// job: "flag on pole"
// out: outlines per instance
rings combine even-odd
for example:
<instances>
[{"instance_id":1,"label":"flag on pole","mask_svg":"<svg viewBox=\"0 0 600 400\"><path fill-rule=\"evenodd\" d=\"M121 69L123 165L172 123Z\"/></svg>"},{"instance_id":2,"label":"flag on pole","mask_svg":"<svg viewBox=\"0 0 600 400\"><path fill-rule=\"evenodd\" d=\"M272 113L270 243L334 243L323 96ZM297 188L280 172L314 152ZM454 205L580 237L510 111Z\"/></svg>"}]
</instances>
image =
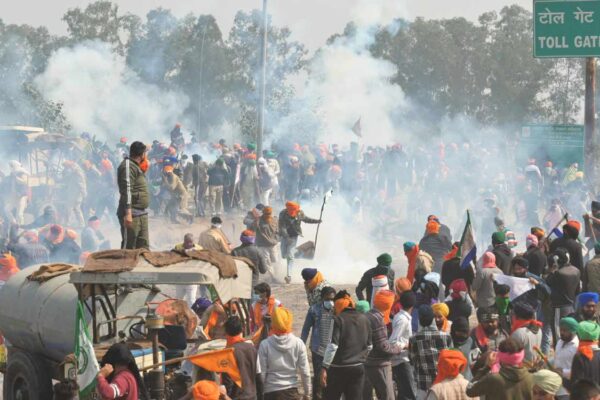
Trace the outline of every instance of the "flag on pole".
<instances>
[{"instance_id":1,"label":"flag on pole","mask_svg":"<svg viewBox=\"0 0 600 400\"><path fill-rule=\"evenodd\" d=\"M359 118L355 123L353 127L352 128L353 133L357 136L360 137L362 137L362 131L361 122L361 118Z\"/></svg>"},{"instance_id":2,"label":"flag on pole","mask_svg":"<svg viewBox=\"0 0 600 400\"><path fill-rule=\"evenodd\" d=\"M75 335L75 355L77 362L77 381L80 389L80 398L87 396L95 389L97 382L97 375L100 370L95 354L92 342L88 332L82 303L79 300L77 308Z\"/></svg>"},{"instance_id":3,"label":"flag on pole","mask_svg":"<svg viewBox=\"0 0 600 400\"><path fill-rule=\"evenodd\" d=\"M460 266L463 270L470 266L471 262L476 262L477 253L475 237L473 229L470 218L470 214L467 209L467 221L461 237L461 239L457 255L461 258L461 262Z\"/></svg>"},{"instance_id":4,"label":"flag on pole","mask_svg":"<svg viewBox=\"0 0 600 400\"><path fill-rule=\"evenodd\" d=\"M199 354L189 359L190 362L199 367L211 372L227 373L240 389L242 386L242 379L234 354L234 348L224 348L226 349L207 352Z\"/></svg>"}]
</instances>

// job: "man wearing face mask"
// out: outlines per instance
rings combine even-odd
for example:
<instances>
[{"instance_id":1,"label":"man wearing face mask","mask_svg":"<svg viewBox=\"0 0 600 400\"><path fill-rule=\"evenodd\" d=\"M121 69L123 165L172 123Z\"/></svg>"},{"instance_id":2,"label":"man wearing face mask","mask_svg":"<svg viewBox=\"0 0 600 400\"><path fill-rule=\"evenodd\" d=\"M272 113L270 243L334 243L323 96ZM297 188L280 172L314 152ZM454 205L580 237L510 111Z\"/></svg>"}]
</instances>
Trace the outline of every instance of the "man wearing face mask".
<instances>
[{"instance_id":1,"label":"man wearing face mask","mask_svg":"<svg viewBox=\"0 0 600 400\"><path fill-rule=\"evenodd\" d=\"M302 329L301 336L302 340L306 345L310 334L310 349L312 354L313 374L313 378L312 382L313 388L313 398L318 398L322 389L320 386L320 375L323 359L327 346L330 342L333 328L334 315L334 305L335 289L329 286L326 286L321 289L321 301L312 305L309 309Z\"/></svg>"},{"instance_id":2,"label":"man wearing face mask","mask_svg":"<svg viewBox=\"0 0 600 400\"><path fill-rule=\"evenodd\" d=\"M121 246L122 249L130 249L149 248L148 215L149 198L147 181L145 175L148 165L146 157L146 146L142 142L136 141L131 144L129 154L120 164L117 171L117 179L119 191L119 203L117 211L117 215L120 223L122 239Z\"/></svg>"}]
</instances>

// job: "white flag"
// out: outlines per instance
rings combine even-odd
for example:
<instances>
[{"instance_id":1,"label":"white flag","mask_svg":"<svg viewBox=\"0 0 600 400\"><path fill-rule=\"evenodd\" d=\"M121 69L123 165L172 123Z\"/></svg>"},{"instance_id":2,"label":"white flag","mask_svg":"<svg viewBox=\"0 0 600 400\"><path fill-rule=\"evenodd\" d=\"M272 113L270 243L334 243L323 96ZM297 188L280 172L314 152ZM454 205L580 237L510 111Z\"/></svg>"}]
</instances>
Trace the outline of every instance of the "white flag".
<instances>
[{"instance_id":1,"label":"white flag","mask_svg":"<svg viewBox=\"0 0 600 400\"><path fill-rule=\"evenodd\" d=\"M97 375L100 370L95 354L92 342L89 336L84 316L84 312L82 303L78 302L76 321L75 351L75 355L77 362L77 381L80 389L80 397L84 397L96 388L97 381Z\"/></svg>"}]
</instances>

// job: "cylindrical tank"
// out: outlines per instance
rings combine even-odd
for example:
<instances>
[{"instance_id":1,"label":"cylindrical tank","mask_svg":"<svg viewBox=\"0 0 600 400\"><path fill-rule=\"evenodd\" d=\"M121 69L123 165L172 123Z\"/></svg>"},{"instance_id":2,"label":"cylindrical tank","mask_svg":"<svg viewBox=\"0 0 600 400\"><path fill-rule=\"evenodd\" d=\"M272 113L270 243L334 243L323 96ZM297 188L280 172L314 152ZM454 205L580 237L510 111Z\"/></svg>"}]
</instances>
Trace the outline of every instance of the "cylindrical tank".
<instances>
[{"instance_id":1,"label":"cylindrical tank","mask_svg":"<svg viewBox=\"0 0 600 400\"><path fill-rule=\"evenodd\" d=\"M56 277L41 284L37 282L27 280L27 276L37 270L39 266L33 266L22 270L10 278L0 290L0 331L11 345L31 352L41 354L56 361L61 361L68 354L74 351L75 322L77 301L77 292L74 286L69 283L69 274Z\"/></svg>"}]
</instances>

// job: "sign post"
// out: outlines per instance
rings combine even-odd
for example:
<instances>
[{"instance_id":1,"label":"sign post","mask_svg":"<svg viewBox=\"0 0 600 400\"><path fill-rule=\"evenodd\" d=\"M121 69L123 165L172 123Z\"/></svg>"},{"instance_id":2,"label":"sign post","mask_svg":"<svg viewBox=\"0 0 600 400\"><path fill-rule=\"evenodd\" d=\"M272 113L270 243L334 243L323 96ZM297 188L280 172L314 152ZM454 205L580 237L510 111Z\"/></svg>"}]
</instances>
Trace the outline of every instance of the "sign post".
<instances>
[{"instance_id":1,"label":"sign post","mask_svg":"<svg viewBox=\"0 0 600 400\"><path fill-rule=\"evenodd\" d=\"M562 57L569 57L586 58L586 78L584 115L585 125L585 169L593 184L598 176L594 163L596 143L595 132L595 80L596 62L594 57L600 56L600 0L575 0L571 1L549 0L534 0L533 9L533 27L534 31L533 56L539 58Z\"/></svg>"}]
</instances>

